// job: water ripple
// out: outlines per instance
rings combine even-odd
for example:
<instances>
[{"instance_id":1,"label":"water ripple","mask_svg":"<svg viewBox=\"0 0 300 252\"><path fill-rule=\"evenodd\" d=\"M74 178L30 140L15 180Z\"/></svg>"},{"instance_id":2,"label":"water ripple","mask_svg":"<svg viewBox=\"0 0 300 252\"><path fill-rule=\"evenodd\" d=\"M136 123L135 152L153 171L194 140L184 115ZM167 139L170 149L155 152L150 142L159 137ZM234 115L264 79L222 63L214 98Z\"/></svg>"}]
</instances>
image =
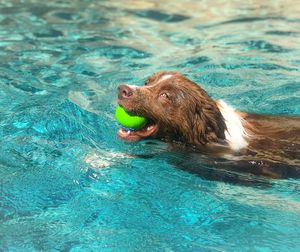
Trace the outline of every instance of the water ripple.
<instances>
[{"instance_id":1,"label":"water ripple","mask_svg":"<svg viewBox=\"0 0 300 252\"><path fill-rule=\"evenodd\" d=\"M185 21L183 20L189 19L189 17L184 15L178 14L168 14L159 10L149 10L141 11L143 10L139 10L135 11L131 11L129 12L139 17L148 18L157 21L163 22L167 22L171 23Z\"/></svg>"}]
</instances>

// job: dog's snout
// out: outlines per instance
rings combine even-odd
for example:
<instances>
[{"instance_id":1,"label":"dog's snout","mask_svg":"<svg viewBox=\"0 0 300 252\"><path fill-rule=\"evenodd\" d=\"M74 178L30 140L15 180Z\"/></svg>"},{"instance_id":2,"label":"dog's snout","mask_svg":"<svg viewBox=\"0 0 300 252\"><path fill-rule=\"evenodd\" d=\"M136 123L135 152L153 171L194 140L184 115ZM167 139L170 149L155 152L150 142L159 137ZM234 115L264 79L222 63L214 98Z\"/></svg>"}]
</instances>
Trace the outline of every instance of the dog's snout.
<instances>
[{"instance_id":1,"label":"dog's snout","mask_svg":"<svg viewBox=\"0 0 300 252\"><path fill-rule=\"evenodd\" d=\"M119 94L118 92L118 97L119 99L128 98L133 95L133 90L130 86L126 85L120 85L118 88Z\"/></svg>"}]
</instances>

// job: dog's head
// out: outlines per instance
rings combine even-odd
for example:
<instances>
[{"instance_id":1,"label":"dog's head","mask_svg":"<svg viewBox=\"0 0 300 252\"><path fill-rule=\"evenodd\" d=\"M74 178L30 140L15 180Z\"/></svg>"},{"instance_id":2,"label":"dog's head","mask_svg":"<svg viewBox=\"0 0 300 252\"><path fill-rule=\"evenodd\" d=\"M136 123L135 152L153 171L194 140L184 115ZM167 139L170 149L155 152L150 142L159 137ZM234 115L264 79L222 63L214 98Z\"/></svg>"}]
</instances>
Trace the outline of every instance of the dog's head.
<instances>
[{"instance_id":1,"label":"dog's head","mask_svg":"<svg viewBox=\"0 0 300 252\"><path fill-rule=\"evenodd\" d=\"M118 133L119 137L124 140L135 141L142 138L153 137L184 142L185 143L198 145L207 143L207 142L225 138L224 133L226 126L223 118L214 100L210 98L207 94L201 87L185 77L175 72L159 72L149 77L144 86L138 87L139 86L119 85L118 102L127 112L148 118L149 122L143 129L135 131L128 131L124 129L120 129Z\"/></svg>"}]
</instances>

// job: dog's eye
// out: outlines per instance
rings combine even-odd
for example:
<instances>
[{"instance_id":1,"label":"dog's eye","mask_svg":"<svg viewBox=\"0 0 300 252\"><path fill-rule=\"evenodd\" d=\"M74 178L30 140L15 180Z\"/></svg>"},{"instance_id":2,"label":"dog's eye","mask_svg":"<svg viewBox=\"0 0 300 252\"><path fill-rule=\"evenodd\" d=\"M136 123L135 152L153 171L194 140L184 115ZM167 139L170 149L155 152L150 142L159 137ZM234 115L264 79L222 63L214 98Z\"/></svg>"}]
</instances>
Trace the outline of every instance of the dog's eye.
<instances>
[{"instance_id":1,"label":"dog's eye","mask_svg":"<svg viewBox=\"0 0 300 252\"><path fill-rule=\"evenodd\" d=\"M164 92L165 93L161 93L160 96L161 97L165 98L166 99L170 99L169 94Z\"/></svg>"}]
</instances>

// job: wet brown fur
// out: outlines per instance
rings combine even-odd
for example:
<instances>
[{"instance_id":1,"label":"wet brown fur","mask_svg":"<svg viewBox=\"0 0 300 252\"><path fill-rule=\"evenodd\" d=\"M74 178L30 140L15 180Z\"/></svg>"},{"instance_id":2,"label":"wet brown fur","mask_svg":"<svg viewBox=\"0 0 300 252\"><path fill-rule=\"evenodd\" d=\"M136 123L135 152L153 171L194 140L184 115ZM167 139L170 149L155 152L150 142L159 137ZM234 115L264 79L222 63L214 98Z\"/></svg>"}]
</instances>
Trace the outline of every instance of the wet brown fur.
<instances>
[{"instance_id":1,"label":"wet brown fur","mask_svg":"<svg viewBox=\"0 0 300 252\"><path fill-rule=\"evenodd\" d=\"M159 124L159 129L154 136L167 139L175 140L194 145L203 145L209 142L216 142L225 138L225 133L226 126L223 118L214 100L210 98L206 92L202 88L180 74L172 72L160 72L150 77L146 82L144 87L139 87L126 105L126 109L131 112L144 116L151 119ZM168 92L171 100L159 100L159 95L164 92ZM159 81L161 77L168 74L173 74L172 79L160 82Z\"/></svg>"}]
</instances>

